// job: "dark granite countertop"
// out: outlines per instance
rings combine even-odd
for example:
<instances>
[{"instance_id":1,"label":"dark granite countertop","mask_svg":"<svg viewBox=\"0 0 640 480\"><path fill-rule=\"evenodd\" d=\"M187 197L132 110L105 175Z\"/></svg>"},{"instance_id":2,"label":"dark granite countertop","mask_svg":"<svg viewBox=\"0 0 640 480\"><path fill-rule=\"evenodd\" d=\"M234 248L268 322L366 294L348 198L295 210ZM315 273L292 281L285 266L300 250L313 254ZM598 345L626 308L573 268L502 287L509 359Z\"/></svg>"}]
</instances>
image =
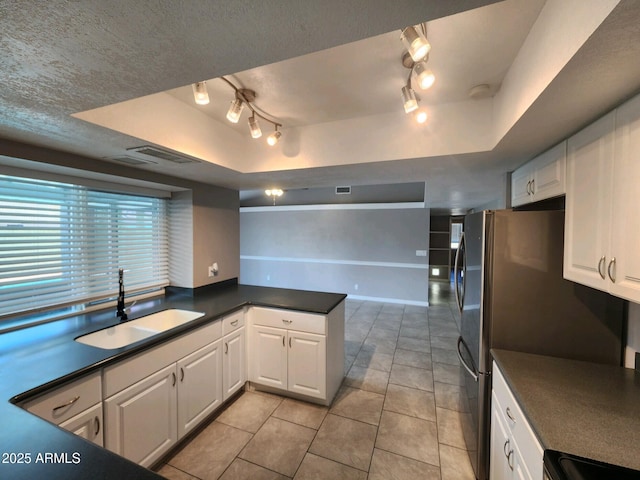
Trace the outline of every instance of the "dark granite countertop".
<instances>
[{"instance_id":1,"label":"dark granite countertop","mask_svg":"<svg viewBox=\"0 0 640 480\"><path fill-rule=\"evenodd\" d=\"M545 450L551 449L633 469L640 470L640 373L621 367L494 349L491 353Z\"/></svg>"},{"instance_id":2,"label":"dark granite countertop","mask_svg":"<svg viewBox=\"0 0 640 480\"><path fill-rule=\"evenodd\" d=\"M0 478L23 479L45 478L50 479L162 478L154 473L57 427L33 415L14 404L20 401L146 349L239 309L246 305L255 305L327 314L345 299L347 295L340 294L240 285L232 281L224 284L192 289L169 288L164 296L139 301L128 314L131 319L170 308L177 308L205 312L204 316L187 324L119 349L104 350L74 342L75 337L120 323L113 308L71 317L44 324L0 334L0 447ZM57 456L58 463L44 463L46 453L62 454ZM29 454L31 463L26 463L26 455L22 455L23 463L16 463L22 454Z\"/></svg>"}]
</instances>

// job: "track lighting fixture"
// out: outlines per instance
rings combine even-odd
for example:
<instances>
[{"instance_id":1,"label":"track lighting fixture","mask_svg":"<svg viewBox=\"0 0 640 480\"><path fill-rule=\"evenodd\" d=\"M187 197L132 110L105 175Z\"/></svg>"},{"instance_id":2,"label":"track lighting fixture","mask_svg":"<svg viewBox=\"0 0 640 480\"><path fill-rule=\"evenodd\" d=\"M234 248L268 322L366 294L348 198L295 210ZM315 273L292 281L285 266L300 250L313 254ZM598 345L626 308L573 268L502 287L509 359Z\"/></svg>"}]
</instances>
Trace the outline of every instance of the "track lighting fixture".
<instances>
[{"instance_id":1,"label":"track lighting fixture","mask_svg":"<svg viewBox=\"0 0 640 480\"><path fill-rule=\"evenodd\" d=\"M271 146L273 146L277 144L282 134L281 132L277 130L278 126L276 124L275 130L272 134L267 137L267 143Z\"/></svg>"},{"instance_id":2,"label":"track lighting fixture","mask_svg":"<svg viewBox=\"0 0 640 480\"><path fill-rule=\"evenodd\" d=\"M195 82L192 86L195 102L200 105L205 105L209 103L209 98L206 86L206 82Z\"/></svg>"},{"instance_id":3,"label":"track lighting fixture","mask_svg":"<svg viewBox=\"0 0 640 480\"><path fill-rule=\"evenodd\" d=\"M402 57L403 66L409 69L409 73L406 84L402 89L402 97L404 109L407 114L415 112L414 117L417 122L421 124L427 121L428 115L425 109L419 109L418 100L412 87L412 80L414 71L419 88L425 90L431 87L435 81L435 77L433 73L427 66L428 56L431 46L426 38L426 23L420 24L421 32L414 27L407 27L402 32L401 39L407 48Z\"/></svg>"},{"instance_id":4,"label":"track lighting fixture","mask_svg":"<svg viewBox=\"0 0 640 480\"><path fill-rule=\"evenodd\" d=\"M234 123L238 123L243 110L245 106L250 110L251 114L248 120L249 127L252 138L256 139L262 137L262 131L258 122L258 117L263 120L273 125L275 129L274 133L267 138L267 143L271 146L275 145L283 134L277 129L283 125L271 119L269 115L255 105L255 100L257 96L255 91L248 89L236 87L231 81L224 77L219 77L235 91L235 98L231 105L227 114L227 119Z\"/></svg>"},{"instance_id":5,"label":"track lighting fixture","mask_svg":"<svg viewBox=\"0 0 640 480\"><path fill-rule=\"evenodd\" d=\"M427 41L425 33L418 30L413 26L409 26L402 31L401 38L402 42L414 61L417 62L426 57L431 48L431 44ZM420 24L423 29L425 24Z\"/></svg>"}]
</instances>

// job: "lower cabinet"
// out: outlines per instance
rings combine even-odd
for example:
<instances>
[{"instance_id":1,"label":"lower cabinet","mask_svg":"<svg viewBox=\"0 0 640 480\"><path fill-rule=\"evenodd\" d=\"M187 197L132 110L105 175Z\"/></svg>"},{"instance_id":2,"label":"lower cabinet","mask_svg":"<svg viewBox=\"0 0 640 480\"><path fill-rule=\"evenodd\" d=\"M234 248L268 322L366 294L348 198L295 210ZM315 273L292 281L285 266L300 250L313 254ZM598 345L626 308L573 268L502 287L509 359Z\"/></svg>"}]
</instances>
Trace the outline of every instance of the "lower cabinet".
<instances>
[{"instance_id":1,"label":"lower cabinet","mask_svg":"<svg viewBox=\"0 0 640 480\"><path fill-rule=\"evenodd\" d=\"M223 401L229 398L243 387L246 381L246 365L245 344L246 340L245 335L245 328L242 327L223 337L224 352L223 355L223 372L222 376L223 392Z\"/></svg>"},{"instance_id":2,"label":"lower cabinet","mask_svg":"<svg viewBox=\"0 0 640 480\"><path fill-rule=\"evenodd\" d=\"M493 386L491 408L490 465L490 472L489 479L494 480L537 480L542 478L543 464L543 450L538 440L515 400L498 367L494 362L493 373Z\"/></svg>"},{"instance_id":3,"label":"lower cabinet","mask_svg":"<svg viewBox=\"0 0 640 480\"><path fill-rule=\"evenodd\" d=\"M50 391L21 405L25 409L38 416L94 443L103 446L103 415L101 385L101 377L100 372L95 372L68 384Z\"/></svg>"},{"instance_id":4,"label":"lower cabinet","mask_svg":"<svg viewBox=\"0 0 640 480\"><path fill-rule=\"evenodd\" d=\"M105 369L105 447L114 452L143 466L150 466L159 459L179 440L219 407L223 401L223 374L224 354L221 322L216 322Z\"/></svg>"},{"instance_id":5,"label":"lower cabinet","mask_svg":"<svg viewBox=\"0 0 640 480\"><path fill-rule=\"evenodd\" d=\"M319 401L326 405L330 404L338 389L343 377L344 363L344 304L340 304L328 315L314 314L253 306L248 313L250 333L248 342L249 380L256 385L289 393L304 399Z\"/></svg>"},{"instance_id":6,"label":"lower cabinet","mask_svg":"<svg viewBox=\"0 0 640 480\"><path fill-rule=\"evenodd\" d=\"M177 363L178 375L178 439L185 435L222 404L223 400L222 388L223 368L222 340L217 341L206 346L181 360Z\"/></svg>"},{"instance_id":7,"label":"lower cabinet","mask_svg":"<svg viewBox=\"0 0 640 480\"><path fill-rule=\"evenodd\" d=\"M128 459L144 466L149 466L177 442L177 425L176 364L164 368L115 395L105 401L106 434L105 443L106 448Z\"/></svg>"}]
</instances>

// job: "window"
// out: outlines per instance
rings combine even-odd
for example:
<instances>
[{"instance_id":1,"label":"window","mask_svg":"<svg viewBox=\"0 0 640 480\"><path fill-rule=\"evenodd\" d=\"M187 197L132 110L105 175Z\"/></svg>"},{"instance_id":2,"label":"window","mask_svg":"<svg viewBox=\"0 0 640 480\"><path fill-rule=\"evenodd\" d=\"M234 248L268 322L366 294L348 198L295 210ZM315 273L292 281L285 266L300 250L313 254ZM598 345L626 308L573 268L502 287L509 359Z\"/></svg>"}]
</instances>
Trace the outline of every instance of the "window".
<instances>
[{"instance_id":1,"label":"window","mask_svg":"<svg viewBox=\"0 0 640 480\"><path fill-rule=\"evenodd\" d=\"M55 306L102 300L114 297L118 289L118 268L125 268L125 282L128 293L162 287L168 284L168 237L166 215L167 201L163 199L98 191L75 185L0 175L0 315L4 315Z\"/></svg>"}]
</instances>

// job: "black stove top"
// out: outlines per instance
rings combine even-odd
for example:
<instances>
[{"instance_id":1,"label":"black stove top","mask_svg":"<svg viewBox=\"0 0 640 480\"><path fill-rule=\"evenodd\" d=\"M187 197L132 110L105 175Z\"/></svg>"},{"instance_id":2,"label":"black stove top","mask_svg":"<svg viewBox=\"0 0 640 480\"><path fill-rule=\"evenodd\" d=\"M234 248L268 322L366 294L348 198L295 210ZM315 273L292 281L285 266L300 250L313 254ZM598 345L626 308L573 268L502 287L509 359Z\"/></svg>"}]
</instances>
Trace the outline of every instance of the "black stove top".
<instances>
[{"instance_id":1,"label":"black stove top","mask_svg":"<svg viewBox=\"0 0 640 480\"><path fill-rule=\"evenodd\" d=\"M640 471L628 469L628 468L608 464L551 450L545 450L544 455L544 462L545 472L549 480L640 480Z\"/></svg>"}]
</instances>

